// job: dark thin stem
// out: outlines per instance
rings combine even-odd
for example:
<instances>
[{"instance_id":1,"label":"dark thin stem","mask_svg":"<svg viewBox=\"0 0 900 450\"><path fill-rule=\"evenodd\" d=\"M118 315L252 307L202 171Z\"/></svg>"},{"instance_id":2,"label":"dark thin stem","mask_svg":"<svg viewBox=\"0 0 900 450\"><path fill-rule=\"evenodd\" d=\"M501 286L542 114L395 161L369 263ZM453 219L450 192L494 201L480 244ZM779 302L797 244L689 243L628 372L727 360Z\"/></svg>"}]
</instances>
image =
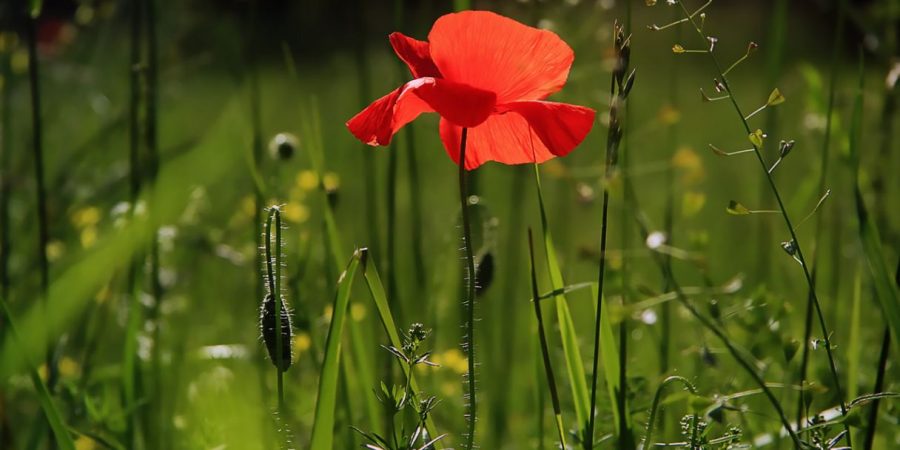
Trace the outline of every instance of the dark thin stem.
<instances>
[{"instance_id":1,"label":"dark thin stem","mask_svg":"<svg viewBox=\"0 0 900 450\"><path fill-rule=\"evenodd\" d=\"M542 355L548 387L550 391L552 404L556 420L557 428L561 446L563 449L567 448L565 437L565 429L561 421L562 414L551 360L544 327L536 274L532 231L529 227L528 232L528 239L530 260L532 295L532 302L534 306L535 314L537 322Z\"/></svg>"},{"instance_id":2,"label":"dark thin stem","mask_svg":"<svg viewBox=\"0 0 900 450\"><path fill-rule=\"evenodd\" d=\"M603 303L602 299L606 258L607 228L609 193L604 187L602 207L601 234L598 285L598 293L596 305L597 315L595 319L594 336L593 342L594 346L592 365L591 396L591 406L589 412L589 417L588 426L586 431L585 448L590 449L593 445L594 428L595 422L596 395L598 383L599 356L600 346L600 330L601 316L603 313Z\"/></svg>"},{"instance_id":3,"label":"dark thin stem","mask_svg":"<svg viewBox=\"0 0 900 450\"><path fill-rule=\"evenodd\" d=\"M130 215L134 220L141 182L140 165L140 144L141 68L141 37L142 1L136 0L130 4L131 27L130 58L128 70L130 88L129 111L129 199L131 207ZM133 257L127 271L126 296L129 300L128 305L128 329L126 333L125 352L123 363L123 379L126 408L135 407L137 393L135 387L139 381L138 368L136 361L136 331L141 321L141 305L139 301L140 291L137 287L140 270L144 266L138 251ZM125 442L129 445L135 445L135 432L138 409L128 415Z\"/></svg>"},{"instance_id":4,"label":"dark thin stem","mask_svg":"<svg viewBox=\"0 0 900 450\"><path fill-rule=\"evenodd\" d=\"M816 312L822 333L832 378L840 401L842 416L846 416L847 408L837 371L832 349L831 339L816 292L815 286L794 227L789 216L773 177L769 172L759 147L754 144L755 154L778 205L781 213L796 249L796 256L801 265ZM736 99L727 79L724 75L719 62L714 53L710 52L709 54L715 66L721 81L735 110L739 117L747 135L751 135L751 129ZM693 19L689 17L691 23L703 41L707 42L707 37L697 25ZM845 423L846 437L849 445L850 439L849 425ZM681 0L679 4L686 15L690 16Z\"/></svg>"},{"instance_id":5,"label":"dark thin stem","mask_svg":"<svg viewBox=\"0 0 900 450\"><path fill-rule=\"evenodd\" d=\"M10 222L9 206L10 192L10 176L12 150L11 109L11 100L12 84L10 62L10 52L0 56L0 75L4 80L0 97L0 138L0 298L9 299L9 274L10 232L9 228ZM4 440L0 439L0 445Z\"/></svg>"},{"instance_id":6,"label":"dark thin stem","mask_svg":"<svg viewBox=\"0 0 900 450\"><path fill-rule=\"evenodd\" d=\"M877 394L882 392L884 388L884 382L890 350L891 335L890 334L890 326L886 324L883 334L883 338L880 352L878 368L873 393ZM870 408L867 427L863 446L864 450L871 450L873 445L876 429L880 399L876 398ZM895 282L900 288L900 261L898 261L895 277Z\"/></svg>"},{"instance_id":7,"label":"dark thin stem","mask_svg":"<svg viewBox=\"0 0 900 450\"><path fill-rule=\"evenodd\" d=\"M49 264L46 252L49 239L45 181L42 130L41 97L38 54L37 53L37 40L36 19L28 15L26 22L28 36L29 72L30 95L32 110L32 145L36 185L38 225L38 250L37 254L39 262L41 297L46 309L46 296L49 284ZM57 376L57 371L53 362L53 346L50 342L51 333L48 328L45 335L46 341L46 363L48 370L48 387L52 392Z\"/></svg>"},{"instance_id":8,"label":"dark thin stem","mask_svg":"<svg viewBox=\"0 0 900 450\"><path fill-rule=\"evenodd\" d=\"M729 353L735 360L750 376L773 406L783 426L790 436L796 448L800 449L805 448L803 443L791 425L782 406L771 390L766 384L764 379L758 374L750 358L744 355L741 351L715 322L702 314L691 303L672 272L665 262L661 254L657 252L651 252L652 257L665 277L670 280L672 289L676 296L676 300L704 327L713 333L725 346ZM645 218L639 213L640 209L636 197L630 200L635 207L635 217L638 224L641 237L644 241L648 237L650 228L647 224ZM624 178L624 183L630 183L629 178ZM634 193L633 188L630 192Z\"/></svg>"},{"instance_id":9,"label":"dark thin stem","mask_svg":"<svg viewBox=\"0 0 900 450\"><path fill-rule=\"evenodd\" d=\"M627 377L628 343L628 321L626 316L619 324L619 374L619 388L616 394L617 408L619 412L617 448L624 450L628 450L634 447L633 438L629 425L629 418L627 414L627 403L628 381ZM630 228L626 226L629 211L632 206L628 200L634 196L627 192L621 213L621 248L627 248L630 244ZM628 265L628 258L622 257L621 280L622 285L621 296L622 307L627 307L628 297L628 291L631 281L631 272ZM620 122L621 148L621 161L622 171L626 174L630 173L630 164L627 127L623 127ZM623 30L627 36L631 31L632 2L626 2L626 17ZM620 104L624 109L624 122L628 124L630 115L630 107L625 107L626 100L620 86L619 90ZM627 64L618 69L627 73L628 68ZM623 186L625 190L631 189L631 184ZM588 436L593 442L593 433ZM599 348L599 342L595 340L595 345ZM600 252L605 257L605 249ZM599 308L598 310L598 324L599 322ZM591 410L593 419L593 407Z\"/></svg>"},{"instance_id":10,"label":"dark thin stem","mask_svg":"<svg viewBox=\"0 0 900 450\"><path fill-rule=\"evenodd\" d=\"M463 238L466 256L466 316L464 345L468 360L467 394L468 398L467 409L467 432L465 449L471 450L474 445L476 418L476 384L475 363L474 328L475 292L475 269L473 251L471 243L471 231L468 200L468 190L466 177L467 171L465 166L466 156L467 128L463 128L460 142L458 179L463 229Z\"/></svg>"},{"instance_id":11,"label":"dark thin stem","mask_svg":"<svg viewBox=\"0 0 900 450\"><path fill-rule=\"evenodd\" d=\"M878 371L873 391L873 393L877 394L883 391L890 345L891 339L889 326L885 326L879 359ZM869 412L863 449L868 450L873 448L880 402L880 398L876 398L870 407Z\"/></svg>"},{"instance_id":12,"label":"dark thin stem","mask_svg":"<svg viewBox=\"0 0 900 450\"><path fill-rule=\"evenodd\" d=\"M659 374L665 374L669 369L669 356L671 344L671 304L667 302L662 305L661 324L661 337L659 351ZM670 162L666 167L666 177L667 195L663 223L668 245L672 245L673 239L675 194L674 167ZM678 65L673 61L669 71L670 107L677 109L679 104L678 93ZM677 150L679 137L677 124L672 123L668 128L668 139L673 156ZM663 278L663 292L668 292L672 289L669 278ZM672 256L667 254L663 256L666 264L671 269ZM681 40L681 27L675 30L677 43ZM673 8L674 20L677 20L678 11ZM676 59L678 55L673 53L672 60Z\"/></svg>"},{"instance_id":13,"label":"dark thin stem","mask_svg":"<svg viewBox=\"0 0 900 450\"><path fill-rule=\"evenodd\" d=\"M146 92L145 139L148 163L148 176L150 184L155 184L158 175L160 163L158 139L158 116L159 83L158 78L159 69L157 21L157 0L143 0L145 11L147 56L146 79ZM160 282L160 256L157 236L158 218L154 211L159 199L151 196L150 218L151 222L149 258L150 274L150 289L153 302L147 318L154 324L152 337L154 344L151 355L152 379L152 394L163 403L162 384L161 351L162 347L160 331L163 327L158 324L162 299L162 286ZM155 431L150 434L162 444L168 438L166 421L155 417L154 422ZM154 437L158 434L159 438Z\"/></svg>"},{"instance_id":14,"label":"dark thin stem","mask_svg":"<svg viewBox=\"0 0 900 450\"><path fill-rule=\"evenodd\" d=\"M842 40L845 8L843 0L838 2L839 9L836 21L830 70L830 80L828 102L826 113L826 122L822 147L819 183L819 193L824 192L828 173L830 143L838 77L838 65ZM810 347L809 343L812 335L812 322L814 306L812 290L808 296L804 326L803 350L799 378L799 387L805 385L808 367ZM818 271L818 247L824 221L817 218L814 238L817 245L813 247L812 260L812 283L816 283ZM798 403L796 419L799 425L804 416L806 408L804 391L801 389L798 396Z\"/></svg>"},{"instance_id":15,"label":"dark thin stem","mask_svg":"<svg viewBox=\"0 0 900 450\"><path fill-rule=\"evenodd\" d=\"M272 207L269 211L265 229L265 261L267 277L267 285L275 307L274 320L277 325L275 332L275 338L277 386L277 406L280 419L284 421L283 363L283 347L286 343L282 343L283 333L281 284L281 270L282 266L281 255L282 241L280 208ZM272 250L273 234L274 227L274 239L275 251Z\"/></svg>"}]
</instances>

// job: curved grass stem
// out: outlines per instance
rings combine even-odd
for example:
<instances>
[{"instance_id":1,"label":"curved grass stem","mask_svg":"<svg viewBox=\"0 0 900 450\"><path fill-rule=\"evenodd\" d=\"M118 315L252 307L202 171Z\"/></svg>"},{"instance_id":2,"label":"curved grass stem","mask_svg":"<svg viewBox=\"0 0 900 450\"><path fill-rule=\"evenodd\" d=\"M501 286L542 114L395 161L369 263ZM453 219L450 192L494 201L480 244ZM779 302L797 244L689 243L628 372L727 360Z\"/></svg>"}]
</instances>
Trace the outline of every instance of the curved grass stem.
<instances>
[{"instance_id":1,"label":"curved grass stem","mask_svg":"<svg viewBox=\"0 0 900 450\"><path fill-rule=\"evenodd\" d=\"M460 142L458 179L463 230L463 240L466 258L466 295L465 300L466 310L464 348L467 355L467 392L468 400L466 413L467 417L467 432L465 449L471 450L474 446L477 404L476 403L475 352L474 343L475 275L475 267L473 251L471 241L471 230L468 203L468 191L466 179L467 170L465 166L466 156L467 128L463 128Z\"/></svg>"},{"instance_id":2,"label":"curved grass stem","mask_svg":"<svg viewBox=\"0 0 900 450\"><path fill-rule=\"evenodd\" d=\"M803 270L809 292L809 297L813 303L822 333L831 374L840 402L842 416L846 416L847 409L832 350L830 336L816 292L815 285L791 220L772 175L769 171L760 151L760 147L754 143L755 154L769 186L778 203L779 209L796 248L796 257ZM721 83L730 97L731 102L747 134L751 135L751 129L736 99L729 83L715 54L711 52L710 57L716 68ZM679 0L679 5L702 40L706 41L707 37L689 14L683 3ZM850 443L849 425L845 425L847 441Z\"/></svg>"}]
</instances>

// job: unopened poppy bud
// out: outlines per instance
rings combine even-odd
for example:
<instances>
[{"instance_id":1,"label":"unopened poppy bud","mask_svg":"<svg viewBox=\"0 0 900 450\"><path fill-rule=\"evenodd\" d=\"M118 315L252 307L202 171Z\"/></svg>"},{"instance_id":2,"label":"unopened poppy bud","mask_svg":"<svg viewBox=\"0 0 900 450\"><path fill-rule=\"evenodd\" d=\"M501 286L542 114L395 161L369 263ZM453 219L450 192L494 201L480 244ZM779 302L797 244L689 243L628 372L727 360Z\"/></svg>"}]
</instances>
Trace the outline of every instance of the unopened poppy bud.
<instances>
[{"instance_id":1,"label":"unopened poppy bud","mask_svg":"<svg viewBox=\"0 0 900 450\"><path fill-rule=\"evenodd\" d=\"M475 275L475 286L476 294L479 295L483 294L491 285L494 277L494 260L492 251L487 251L481 258L476 268Z\"/></svg>"},{"instance_id":2,"label":"unopened poppy bud","mask_svg":"<svg viewBox=\"0 0 900 450\"><path fill-rule=\"evenodd\" d=\"M299 144L298 138L294 135L290 133L278 133L273 137L269 143L269 151L271 156L276 159L283 160L288 160L293 156Z\"/></svg>"},{"instance_id":3,"label":"unopened poppy bud","mask_svg":"<svg viewBox=\"0 0 900 450\"><path fill-rule=\"evenodd\" d=\"M281 342L281 358L278 358L277 343L276 318L276 303L272 294L267 294L262 302L260 314L260 326L262 337L271 361L274 366L283 372L287 370L292 363L292 352L291 348L292 336L292 332L290 316L283 298L280 298L280 314L281 318L280 322Z\"/></svg>"}]
</instances>

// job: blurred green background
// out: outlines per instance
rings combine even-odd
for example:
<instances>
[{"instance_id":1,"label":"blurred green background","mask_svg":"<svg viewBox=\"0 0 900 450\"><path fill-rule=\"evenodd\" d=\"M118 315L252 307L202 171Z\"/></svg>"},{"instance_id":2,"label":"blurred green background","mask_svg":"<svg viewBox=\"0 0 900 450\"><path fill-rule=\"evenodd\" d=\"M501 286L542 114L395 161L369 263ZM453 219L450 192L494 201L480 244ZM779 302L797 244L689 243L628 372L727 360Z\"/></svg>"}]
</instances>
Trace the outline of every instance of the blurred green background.
<instances>
[{"instance_id":1,"label":"blurred green background","mask_svg":"<svg viewBox=\"0 0 900 450\"><path fill-rule=\"evenodd\" d=\"M0 55L8 69L3 75L3 181L9 204L6 300L28 346L15 344L6 324L0 325L0 449L22 449L46 446L48 431L20 354L42 362L41 335L50 329L60 374L53 395L80 448L274 448L274 376L258 336L259 242L255 213L265 205L284 205L287 296L295 320L294 365L286 374L287 423L298 448L307 448L325 337L338 274L326 255L320 182L329 190L348 260L353 247L367 247L389 285L398 327L421 321L432 330L435 367L416 373L422 389L443 399L433 416L448 446L460 446L463 427L462 268L456 170L438 140L436 115L426 115L399 133L390 148L370 148L356 141L343 124L363 107L408 80L386 38L394 30L424 40L434 19L466 3L415 1L202 1L156 2L159 55L158 127L160 170L154 191L145 182L140 208L158 217L160 303L156 302L145 270L138 280L140 323L133 341L126 334L130 314L129 265L147 266L148 237L129 217L129 103L131 70L130 55L130 1L46 2L38 26L49 229L50 292L46 309L41 308L36 204L24 21L15 0L0 6L3 28ZM699 88L712 95L714 69L704 54L673 55L672 45L700 48L692 29L649 31L678 17L676 8L636 1L632 6L632 64L638 77L628 102L624 169L653 228L664 230L664 213L670 200L675 221L669 244L690 254L689 261L674 260L675 271L684 286L730 286L691 297L702 311L718 316L736 342L758 359L767 382L793 383L803 339L806 287L800 267L779 246L790 238L779 215L732 216L724 210L731 199L757 210L778 208L753 157L718 158L707 144L731 151L748 147L743 131L728 102L702 103ZM826 184L832 194L798 230L806 254L818 253L818 285L846 392L872 392L884 324L858 244L848 134L860 53L866 58L861 151L866 198L878 221L888 267L895 267L900 240L900 151L889 135L899 122L890 107L898 95L888 81L897 70L897 1L848 2L844 39L838 43L834 119ZM540 227L532 168L487 164L473 173L472 189L479 197L476 249L493 252L495 279L478 301L479 441L485 449L552 448L554 436L531 304L525 229ZM788 101L751 119L769 134L765 157L773 163L779 139L796 139L796 148L774 173L796 226L817 204L837 2L775 1L715 2L706 13L705 31L719 38L715 52L730 65L754 40L761 48L728 76L744 111L753 111L777 86ZM557 32L577 55L566 87L552 99L596 108L599 122L578 150L540 167L550 223L567 283L596 280L613 22L626 20L626 5L613 0L473 1L471 5ZM643 424L654 391L666 374L683 374L709 399L754 388L719 343L682 310L672 308L672 334L665 339L660 326L662 279L637 234L632 214L622 208L622 183L613 181L607 295L614 323L627 320L629 396L636 423ZM347 354L366 355L368 370L347 370L339 388L335 448L351 448L361 441L348 427L382 424L362 407L384 374L386 337L364 286L355 287L349 326L359 330L360 342L344 341ZM778 420L759 394L733 399L719 427L741 425L748 440L778 430ZM593 300L588 289L568 296L587 368L592 353ZM836 406L822 346L811 352L812 412ZM555 319L550 315L548 331L567 422L575 423ZM898 405L884 401L876 449L900 446ZM693 410L684 395L668 404L659 439L679 440L677 419ZM130 341L138 358L137 403L126 403L121 380ZM277 158L267 148L278 133L293 133L299 141L292 158ZM611 406L601 394L599 430L612 434ZM308 154L320 135L325 170L313 171ZM793 418L797 391L782 387L776 390ZM889 363L884 391L898 390L897 366ZM854 282L860 282L861 316L853 322ZM140 125L141 166L147 168L146 125ZM258 171L252 171L254 142L264 148ZM541 257L538 274L542 292L551 289ZM661 340L669 345L668 368L661 368ZM254 203L255 185L262 187L264 205ZM860 371L847 372L852 357Z\"/></svg>"}]
</instances>

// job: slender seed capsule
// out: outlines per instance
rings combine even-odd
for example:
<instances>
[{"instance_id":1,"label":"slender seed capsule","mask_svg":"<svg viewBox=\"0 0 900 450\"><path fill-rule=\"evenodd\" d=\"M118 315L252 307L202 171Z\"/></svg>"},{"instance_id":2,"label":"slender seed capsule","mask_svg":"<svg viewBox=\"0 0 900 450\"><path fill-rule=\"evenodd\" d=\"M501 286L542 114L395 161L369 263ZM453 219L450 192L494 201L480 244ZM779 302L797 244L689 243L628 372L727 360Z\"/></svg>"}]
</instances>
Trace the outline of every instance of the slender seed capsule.
<instances>
[{"instance_id":1,"label":"slender seed capsule","mask_svg":"<svg viewBox=\"0 0 900 450\"><path fill-rule=\"evenodd\" d=\"M281 303L280 309L281 315L281 336L282 352L281 365L278 364L276 334L276 306L274 298L271 294L267 294L262 302L260 314L260 330L270 359L275 366L283 372L289 368L292 362L292 352L291 348L292 336L292 330L290 316L282 296Z\"/></svg>"}]
</instances>

